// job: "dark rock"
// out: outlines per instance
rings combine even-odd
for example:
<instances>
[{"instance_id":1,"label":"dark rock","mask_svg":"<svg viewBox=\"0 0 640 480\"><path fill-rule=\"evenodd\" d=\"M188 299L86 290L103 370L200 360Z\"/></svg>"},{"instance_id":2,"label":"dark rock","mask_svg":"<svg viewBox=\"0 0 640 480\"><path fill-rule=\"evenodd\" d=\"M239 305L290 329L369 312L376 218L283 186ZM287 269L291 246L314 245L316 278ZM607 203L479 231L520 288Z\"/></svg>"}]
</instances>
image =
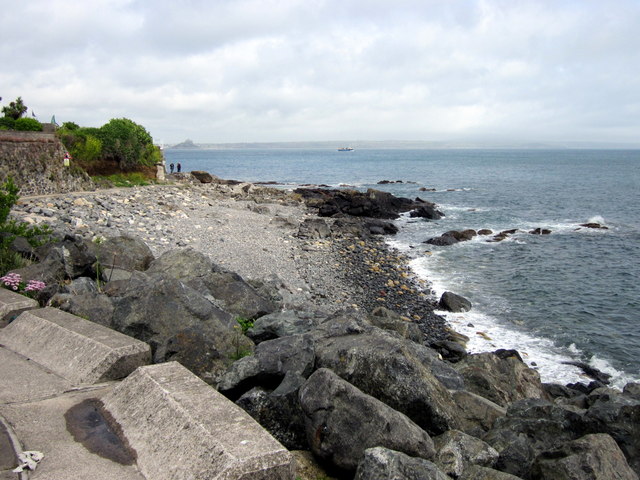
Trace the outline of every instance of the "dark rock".
<instances>
[{"instance_id":1,"label":"dark rock","mask_svg":"<svg viewBox=\"0 0 640 480\"><path fill-rule=\"evenodd\" d=\"M412 457L403 453L392 450L382 447L375 447L365 450L364 455L358 466L354 480L386 480L390 479L397 480L451 480L451 478L438 469L436 465L428 460L416 457Z\"/></svg>"},{"instance_id":2,"label":"dark rock","mask_svg":"<svg viewBox=\"0 0 640 480\"><path fill-rule=\"evenodd\" d=\"M384 307L378 307L369 314L367 318L370 323L375 326L382 329L395 332L402 337L417 343L422 343L422 334L417 324L403 319L400 315Z\"/></svg>"},{"instance_id":3,"label":"dark rock","mask_svg":"<svg viewBox=\"0 0 640 480\"><path fill-rule=\"evenodd\" d=\"M446 360L452 363L455 363L466 357L468 354L467 350L460 343L448 340L439 340L428 345L435 350Z\"/></svg>"},{"instance_id":4,"label":"dark rock","mask_svg":"<svg viewBox=\"0 0 640 480\"><path fill-rule=\"evenodd\" d=\"M380 401L364 393L328 369L322 368L313 373L299 391L299 398L305 417L307 439L312 452L321 459L345 471L355 471L366 449L379 446L427 459L432 458L435 452L432 441L428 434L404 415L394 410Z\"/></svg>"},{"instance_id":5,"label":"dark rock","mask_svg":"<svg viewBox=\"0 0 640 480\"><path fill-rule=\"evenodd\" d=\"M369 189L366 193L353 190L333 190L313 188L298 188L293 193L301 195L308 207L317 208L320 216L333 216L340 213L354 216L384 219L393 219L398 218L399 214L421 206L409 199L396 197L389 193L373 189Z\"/></svg>"},{"instance_id":6,"label":"dark rock","mask_svg":"<svg viewBox=\"0 0 640 480\"><path fill-rule=\"evenodd\" d=\"M474 465L470 465L457 480L522 480L522 478L508 473L495 470L491 468Z\"/></svg>"},{"instance_id":7,"label":"dark rock","mask_svg":"<svg viewBox=\"0 0 640 480\"><path fill-rule=\"evenodd\" d=\"M55 307L72 314L110 328L112 327L112 320L114 309L114 305L110 297L96 292L82 292L78 294L60 293L53 296L50 301L50 306Z\"/></svg>"},{"instance_id":8,"label":"dark rock","mask_svg":"<svg viewBox=\"0 0 640 480\"><path fill-rule=\"evenodd\" d=\"M306 335L296 335L291 337L284 337L263 342L256 347L254 355L240 359L232 364L222 377L218 385L218 390L226 396L234 400L253 387L260 386L274 391L282 383L286 376L294 375L306 378L311 374L314 366L315 355L314 346L310 336Z\"/></svg>"},{"instance_id":9,"label":"dark rock","mask_svg":"<svg viewBox=\"0 0 640 480\"><path fill-rule=\"evenodd\" d=\"M451 292L444 292L441 297L439 301L438 306L443 309L452 312L465 312L471 310L472 306L471 302L465 298L459 295L455 294Z\"/></svg>"},{"instance_id":10,"label":"dark rock","mask_svg":"<svg viewBox=\"0 0 640 480\"><path fill-rule=\"evenodd\" d=\"M499 456L498 452L489 445L481 440L456 430L451 430L433 438L437 453L434 461L443 472L455 478L460 477L466 468L470 465L476 465L488 467L493 467L497 461Z\"/></svg>"},{"instance_id":11,"label":"dark rock","mask_svg":"<svg viewBox=\"0 0 640 480\"><path fill-rule=\"evenodd\" d=\"M595 222L590 222L588 223L580 224L581 227L589 228L594 229L608 229L608 227Z\"/></svg>"},{"instance_id":12,"label":"dark rock","mask_svg":"<svg viewBox=\"0 0 640 480\"><path fill-rule=\"evenodd\" d=\"M506 409L487 399L481 396L465 390L458 390L452 392L453 399L461 413L460 418L460 429L471 436L481 437L487 432L492 429L497 419L506 416Z\"/></svg>"},{"instance_id":13,"label":"dark rock","mask_svg":"<svg viewBox=\"0 0 640 480\"><path fill-rule=\"evenodd\" d=\"M530 234L541 235L546 235L551 234L551 230L538 227L534 229L529 232Z\"/></svg>"},{"instance_id":14,"label":"dark rock","mask_svg":"<svg viewBox=\"0 0 640 480\"><path fill-rule=\"evenodd\" d=\"M623 394L630 397L635 399L640 400L640 383L630 383L626 384L623 390Z\"/></svg>"},{"instance_id":15,"label":"dark rock","mask_svg":"<svg viewBox=\"0 0 640 480\"><path fill-rule=\"evenodd\" d=\"M205 184L212 183L214 179L212 175L210 173L203 171L190 171L191 175L196 178L199 182Z\"/></svg>"},{"instance_id":16,"label":"dark rock","mask_svg":"<svg viewBox=\"0 0 640 480\"><path fill-rule=\"evenodd\" d=\"M179 280L199 292L224 310L235 315L249 319L253 319L274 311L275 307L271 301L261 296L246 282L237 274L230 272L225 272L205 255L190 248L185 249L168 251L152 262L147 273L154 274L160 273Z\"/></svg>"},{"instance_id":17,"label":"dark rock","mask_svg":"<svg viewBox=\"0 0 640 480\"><path fill-rule=\"evenodd\" d=\"M331 237L331 230L326 221L320 218L307 218L300 224L297 236L301 238L320 239Z\"/></svg>"},{"instance_id":18,"label":"dark rock","mask_svg":"<svg viewBox=\"0 0 640 480\"><path fill-rule=\"evenodd\" d=\"M424 242L424 243L437 246L449 246L455 244L459 242L455 237L446 235L440 235L442 236L432 238Z\"/></svg>"},{"instance_id":19,"label":"dark rock","mask_svg":"<svg viewBox=\"0 0 640 480\"><path fill-rule=\"evenodd\" d=\"M541 480L580 480L603 479L637 480L638 476L629 466L622 452L616 443L608 434L591 434L564 444L558 448L541 453L534 462L531 474L533 478Z\"/></svg>"},{"instance_id":20,"label":"dark rock","mask_svg":"<svg viewBox=\"0 0 640 480\"><path fill-rule=\"evenodd\" d=\"M481 229L477 231L477 234L481 236L485 236L493 234L493 231L489 229Z\"/></svg>"},{"instance_id":21,"label":"dark rock","mask_svg":"<svg viewBox=\"0 0 640 480\"><path fill-rule=\"evenodd\" d=\"M603 372L583 362L573 361L564 361L563 364L576 366L582 370L586 375L590 377L594 380L602 384L607 385L610 383L610 379L611 375Z\"/></svg>"},{"instance_id":22,"label":"dark rock","mask_svg":"<svg viewBox=\"0 0 640 480\"><path fill-rule=\"evenodd\" d=\"M431 220L439 220L445 216L442 212L437 209L435 204L428 204L417 207L418 208L410 212L410 218L423 218Z\"/></svg>"},{"instance_id":23,"label":"dark rock","mask_svg":"<svg viewBox=\"0 0 640 480\"><path fill-rule=\"evenodd\" d=\"M299 389L306 380L302 376L291 375L274 391L270 391L262 387L256 387L243 394L235 403L250 414L260 425L266 429L281 443L289 450L302 449L308 449L303 412L298 399Z\"/></svg>"},{"instance_id":24,"label":"dark rock","mask_svg":"<svg viewBox=\"0 0 640 480\"><path fill-rule=\"evenodd\" d=\"M328 368L366 393L374 396L388 405L405 414L430 433L439 434L457 426L459 413L448 389L460 389L463 385L461 377L452 367L440 360L436 352L422 345L406 340L374 327L363 325L351 316L331 318L312 333L316 338L316 366Z\"/></svg>"},{"instance_id":25,"label":"dark rock","mask_svg":"<svg viewBox=\"0 0 640 480\"><path fill-rule=\"evenodd\" d=\"M200 293L176 279L160 274L151 275L135 271L122 296L116 299L112 326L119 331L150 344L154 362L158 363L173 360L178 361L206 381L215 381L231 362L232 357L242 351L251 351L254 345L235 328L236 324L230 315L216 307Z\"/></svg>"},{"instance_id":26,"label":"dark rock","mask_svg":"<svg viewBox=\"0 0 640 480\"><path fill-rule=\"evenodd\" d=\"M469 355L459 362L453 365L464 378L466 389L484 397L504 407L515 401L528 398L547 398L538 373L536 370L530 368L516 356L501 356L495 353L485 353Z\"/></svg>"},{"instance_id":27,"label":"dark rock","mask_svg":"<svg viewBox=\"0 0 640 480\"><path fill-rule=\"evenodd\" d=\"M307 333L317 326L325 317L316 315L311 313L288 310L276 312L266 315L256 319L252 327L245 334L257 344L267 340L294 335Z\"/></svg>"},{"instance_id":28,"label":"dark rock","mask_svg":"<svg viewBox=\"0 0 640 480\"><path fill-rule=\"evenodd\" d=\"M150 249L140 237L125 235L124 236L114 237L108 239L98 245L94 245L92 249L103 273L104 280L108 279L109 274L109 270L114 268L129 271L145 271L154 259L154 257Z\"/></svg>"},{"instance_id":29,"label":"dark rock","mask_svg":"<svg viewBox=\"0 0 640 480\"><path fill-rule=\"evenodd\" d=\"M11 242L9 246L10 250L17 253L24 258L32 260L37 260L37 256L33 248L29 242L26 238L21 236L16 236Z\"/></svg>"},{"instance_id":30,"label":"dark rock","mask_svg":"<svg viewBox=\"0 0 640 480\"><path fill-rule=\"evenodd\" d=\"M77 295L85 293L98 293L99 288L96 282L92 278L86 277L78 277L62 288L61 291L72 294Z\"/></svg>"},{"instance_id":31,"label":"dark rock","mask_svg":"<svg viewBox=\"0 0 640 480\"><path fill-rule=\"evenodd\" d=\"M587 431L587 424L582 414L572 408L553 404L543 399L528 399L515 402L508 408L506 416L497 419L493 428L482 439L498 451L500 455L495 468L528 479L531 465L537 456L544 451L554 448L584 435Z\"/></svg>"},{"instance_id":32,"label":"dark rock","mask_svg":"<svg viewBox=\"0 0 640 480\"><path fill-rule=\"evenodd\" d=\"M363 225L365 230L368 230L368 233L372 235L395 235L399 230L397 226L391 222L381 220L377 219L367 219Z\"/></svg>"},{"instance_id":33,"label":"dark rock","mask_svg":"<svg viewBox=\"0 0 640 480\"><path fill-rule=\"evenodd\" d=\"M595 390L604 386L603 384L597 381L593 381L588 384L585 384L581 382L574 383L568 384L566 386L577 393L582 394L588 395Z\"/></svg>"},{"instance_id":34,"label":"dark rock","mask_svg":"<svg viewBox=\"0 0 640 480\"><path fill-rule=\"evenodd\" d=\"M613 438L624 453L630 466L640 475L640 400L629 395L620 394L616 395L601 395L592 403L584 417L587 427L588 433L607 433Z\"/></svg>"},{"instance_id":35,"label":"dark rock","mask_svg":"<svg viewBox=\"0 0 640 480\"><path fill-rule=\"evenodd\" d=\"M204 277L213 271L218 272L223 270L213 263L208 256L191 248L180 249L169 250L153 261L148 266L148 273L152 274L161 273L176 279L186 281Z\"/></svg>"},{"instance_id":36,"label":"dark rock","mask_svg":"<svg viewBox=\"0 0 640 480\"><path fill-rule=\"evenodd\" d=\"M275 306L272 302L261 296L246 282L239 275L234 273L218 272L212 272L202 278L202 280L208 291L213 297L215 301L223 310L243 318L252 319L274 312ZM195 281L193 285L196 289L199 282ZM186 284L192 284L188 280Z\"/></svg>"}]
</instances>

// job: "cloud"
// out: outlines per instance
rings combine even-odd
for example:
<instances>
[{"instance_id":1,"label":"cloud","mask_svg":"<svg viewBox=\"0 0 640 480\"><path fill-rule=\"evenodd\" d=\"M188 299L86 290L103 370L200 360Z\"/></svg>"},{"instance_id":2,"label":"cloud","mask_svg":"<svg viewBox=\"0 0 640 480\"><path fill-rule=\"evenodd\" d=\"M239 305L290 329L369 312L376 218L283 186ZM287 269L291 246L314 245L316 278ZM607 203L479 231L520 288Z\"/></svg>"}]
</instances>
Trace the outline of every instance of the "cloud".
<instances>
[{"instance_id":1,"label":"cloud","mask_svg":"<svg viewBox=\"0 0 640 480\"><path fill-rule=\"evenodd\" d=\"M21 95L37 113L96 127L115 117L127 117L146 126L156 139L174 143L188 137L201 142L355 139L439 139L594 140L637 143L640 109L637 93L640 86L640 37L636 32L640 19L640 6L633 0L596 1L466 0L454 2L401 0L392 3L380 0L340 2L336 0L140 1L0 0L0 27L8 40L0 44L0 95L7 101Z\"/></svg>"}]
</instances>

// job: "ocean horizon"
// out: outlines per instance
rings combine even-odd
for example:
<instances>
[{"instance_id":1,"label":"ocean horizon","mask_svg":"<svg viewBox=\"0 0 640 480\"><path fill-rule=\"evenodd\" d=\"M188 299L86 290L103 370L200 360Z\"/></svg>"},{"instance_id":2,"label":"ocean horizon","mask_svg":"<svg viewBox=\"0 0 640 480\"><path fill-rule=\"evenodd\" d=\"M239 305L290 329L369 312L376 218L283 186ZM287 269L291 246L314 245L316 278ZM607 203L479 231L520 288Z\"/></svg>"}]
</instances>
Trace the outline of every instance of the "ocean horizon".
<instances>
[{"instance_id":1,"label":"ocean horizon","mask_svg":"<svg viewBox=\"0 0 640 480\"><path fill-rule=\"evenodd\" d=\"M590 382L579 369L563 362L583 362L611 375L612 385L621 388L627 381L640 381L640 281L640 202L638 192L640 181L640 150L512 149L361 149L345 152L327 148L305 149L239 149L165 149L166 165L181 163L182 171L203 170L223 178L257 182L278 182L283 189L308 184L364 189L375 188L408 198L419 197L436 203L446 216L440 221L415 220L405 216L396 221L401 231L387 240L390 245L406 254L417 277L428 280L437 296L447 289L467 297L475 307L465 314L444 314L453 329L470 337L468 347L473 353L511 347L519 351L527 364L539 371L544 382ZM447 231L466 229L518 230L503 242L489 242L482 237L443 248L422 243ZM536 227L552 230L549 235L530 235ZM601 224L607 229L593 229L580 226L588 222Z\"/></svg>"}]
</instances>

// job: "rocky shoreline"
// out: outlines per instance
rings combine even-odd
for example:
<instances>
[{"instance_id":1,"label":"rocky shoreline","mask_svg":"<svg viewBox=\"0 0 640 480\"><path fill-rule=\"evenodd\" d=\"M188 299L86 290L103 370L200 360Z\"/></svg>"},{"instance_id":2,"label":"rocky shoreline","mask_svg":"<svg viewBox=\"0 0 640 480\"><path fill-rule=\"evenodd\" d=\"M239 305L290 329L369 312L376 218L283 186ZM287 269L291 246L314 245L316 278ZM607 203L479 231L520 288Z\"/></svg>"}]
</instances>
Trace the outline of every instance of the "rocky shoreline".
<instances>
[{"instance_id":1,"label":"rocky shoreline","mask_svg":"<svg viewBox=\"0 0 640 480\"><path fill-rule=\"evenodd\" d=\"M435 206L423 200L396 199L381 192L332 193L310 189L291 194L272 188L185 174L175 177L181 184L22 199L12 214L31 223L48 222L63 240L32 250L17 239L13 248L37 261L17 273L47 282L40 300L150 343L154 362L177 360L242 407L290 450L308 451L331 474L341 478L374 479L384 478L467 479L637 479L640 472L640 385L630 383L622 393L596 381L565 386L541 383L538 373L526 365L515 350L468 355L461 339L433 311L436 305L426 285L415 282L403 257L386 246L382 235L394 232L390 219L403 210L424 217L440 214ZM464 302L452 296L452 308L468 308Z\"/></svg>"}]
</instances>

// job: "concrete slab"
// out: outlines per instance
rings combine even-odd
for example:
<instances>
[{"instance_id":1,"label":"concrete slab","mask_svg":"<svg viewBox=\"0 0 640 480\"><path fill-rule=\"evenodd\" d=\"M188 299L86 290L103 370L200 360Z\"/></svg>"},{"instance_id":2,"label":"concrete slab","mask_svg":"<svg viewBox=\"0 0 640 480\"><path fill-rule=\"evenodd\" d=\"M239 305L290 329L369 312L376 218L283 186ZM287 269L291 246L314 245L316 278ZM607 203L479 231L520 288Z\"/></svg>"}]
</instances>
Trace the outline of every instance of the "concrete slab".
<instances>
[{"instance_id":1,"label":"concrete slab","mask_svg":"<svg viewBox=\"0 0 640 480\"><path fill-rule=\"evenodd\" d=\"M90 452L80 443L76 442L67 427L64 415L72 407L89 398L100 398L112 388L113 384L97 387L90 387L84 390L67 393L53 398L33 402L5 405L0 405L0 413L12 427L25 450L34 450L42 452L45 456L36 469L28 475L31 480L145 480L136 465L123 465Z\"/></svg>"},{"instance_id":2,"label":"concrete slab","mask_svg":"<svg viewBox=\"0 0 640 480\"><path fill-rule=\"evenodd\" d=\"M2 328L19 316L23 311L38 308L39 306L36 300L3 288L0 288L0 328Z\"/></svg>"},{"instance_id":3,"label":"concrete slab","mask_svg":"<svg viewBox=\"0 0 640 480\"><path fill-rule=\"evenodd\" d=\"M137 451L138 467L146 477L155 480L185 480L189 479L216 480L244 480L293 479L293 464L291 454L244 411L175 361L139 368L102 398L106 409L119 424L130 446Z\"/></svg>"},{"instance_id":4,"label":"concrete slab","mask_svg":"<svg viewBox=\"0 0 640 480\"><path fill-rule=\"evenodd\" d=\"M22 402L48 398L62 393L73 388L71 382L31 361L25 357L0 346L0 394L0 404Z\"/></svg>"},{"instance_id":5,"label":"concrete slab","mask_svg":"<svg viewBox=\"0 0 640 480\"><path fill-rule=\"evenodd\" d=\"M46 308L26 311L0 331L0 344L13 351L23 355L77 385L89 383L96 383L125 377L139 366L148 364L150 360L150 349L147 344L97 324L54 308Z\"/></svg>"}]
</instances>

